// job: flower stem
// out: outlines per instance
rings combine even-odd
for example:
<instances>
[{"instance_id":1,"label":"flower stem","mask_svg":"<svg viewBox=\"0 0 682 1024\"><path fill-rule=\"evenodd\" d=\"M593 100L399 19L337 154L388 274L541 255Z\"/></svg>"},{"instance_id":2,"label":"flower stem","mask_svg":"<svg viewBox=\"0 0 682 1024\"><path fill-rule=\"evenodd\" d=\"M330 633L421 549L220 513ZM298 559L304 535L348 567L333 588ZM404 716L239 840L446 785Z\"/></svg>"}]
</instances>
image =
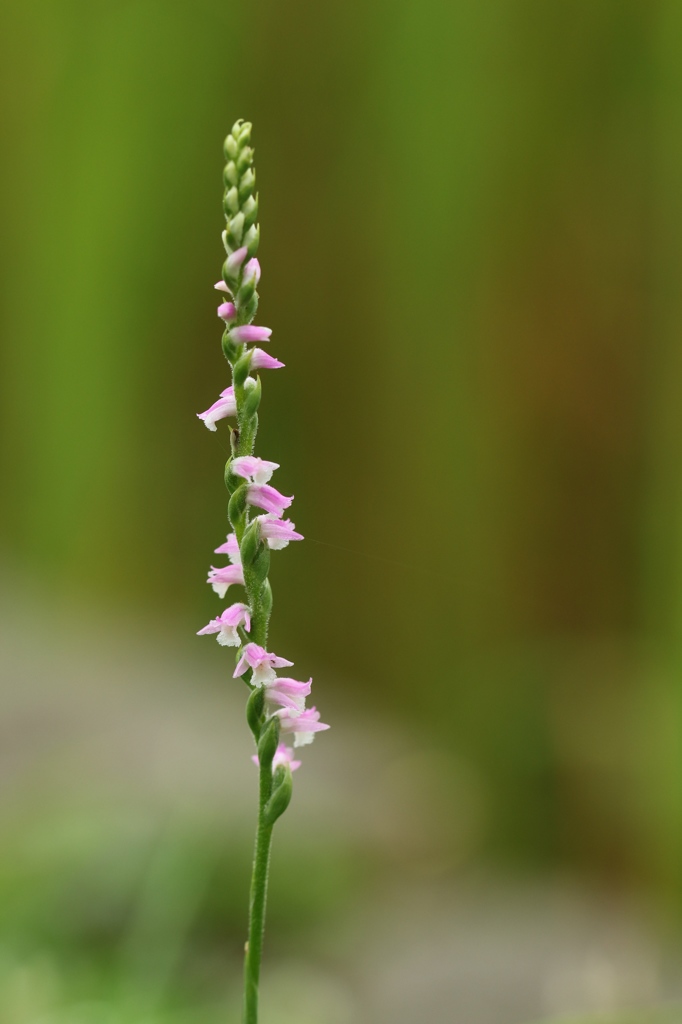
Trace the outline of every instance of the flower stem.
<instances>
[{"instance_id":1,"label":"flower stem","mask_svg":"<svg viewBox=\"0 0 682 1024\"><path fill-rule=\"evenodd\" d=\"M243 1024L258 1024L258 990L264 931L269 865L273 825L265 823L264 814L265 805L272 792L272 766L270 761L261 765L259 774L260 782L259 813L250 894L250 905L248 939L245 952L244 981Z\"/></svg>"}]
</instances>

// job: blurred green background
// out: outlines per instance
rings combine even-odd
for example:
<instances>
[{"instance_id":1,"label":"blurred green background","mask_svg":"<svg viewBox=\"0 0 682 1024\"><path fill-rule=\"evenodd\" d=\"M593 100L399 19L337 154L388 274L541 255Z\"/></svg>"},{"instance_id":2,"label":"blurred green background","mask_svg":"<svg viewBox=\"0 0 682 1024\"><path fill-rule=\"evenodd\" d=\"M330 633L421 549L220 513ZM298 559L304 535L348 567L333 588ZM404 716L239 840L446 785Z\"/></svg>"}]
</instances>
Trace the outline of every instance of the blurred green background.
<instances>
[{"instance_id":1,"label":"blurred green background","mask_svg":"<svg viewBox=\"0 0 682 1024\"><path fill-rule=\"evenodd\" d=\"M274 328L271 350L288 368L266 377L259 453L282 464L277 485L296 496L293 518L308 540L275 559L272 646L316 678L317 702L335 730L309 753L302 771L332 787L301 781L273 894L270 969L294 980L297 1022L401 1021L400 1007L374 1001L352 956L354 912L382 892L387 905L411 885L480 887L486 907L496 886L577 885L587 906L628 906L649 942L674 945L682 920L682 763L680 743L682 640L682 6L678 0L419 0L120 2L26 0L0 13L2 270L0 588L5 617L2 748L29 751L1 794L0 961L8 1024L224 1019L223 993L236 1005L251 834L250 803L234 828L226 792L202 805L203 774L185 807L171 781L162 800L151 783L155 700L180 731L195 701L214 728L227 700L230 656L192 634L218 610L203 575L226 530L225 428L210 436L195 417L228 384L212 287L221 267L221 140L237 116L253 120L262 228L260 322ZM129 789L69 753L85 698L92 712L77 736L97 736L110 701L122 700L122 734L142 753ZM455 992L432 1006L430 1021L513 1023L555 1008L551 998L464 1009ZM180 779L210 747L200 727L171 757ZM622 971L586 1009L617 1009ZM135 703L150 674L159 680L142 730ZM218 772L232 773L236 755L215 731ZM661 978L640 990L652 1001L671 992ZM304 877L311 889L302 909L292 896ZM272 1022L289 1021L273 995ZM352 794L372 790L359 811Z\"/></svg>"}]
</instances>

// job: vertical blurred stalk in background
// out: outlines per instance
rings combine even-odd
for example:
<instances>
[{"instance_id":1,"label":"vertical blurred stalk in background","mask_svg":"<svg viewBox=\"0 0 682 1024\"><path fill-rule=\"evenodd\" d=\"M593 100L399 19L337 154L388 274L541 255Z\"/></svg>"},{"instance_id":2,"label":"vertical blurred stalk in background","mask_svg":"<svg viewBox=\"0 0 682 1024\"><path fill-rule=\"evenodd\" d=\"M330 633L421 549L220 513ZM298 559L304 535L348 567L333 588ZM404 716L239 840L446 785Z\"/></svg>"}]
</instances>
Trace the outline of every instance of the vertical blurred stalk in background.
<instances>
[{"instance_id":1,"label":"vertical blurred stalk in background","mask_svg":"<svg viewBox=\"0 0 682 1024\"><path fill-rule=\"evenodd\" d=\"M642 602L646 639L639 725L641 733L634 739L640 759L638 802L642 810L640 842L642 860L649 874L655 875L666 898L666 908L673 924L679 926L682 906L682 184L682 8L672 0L660 0L655 39L655 117L653 139L653 175L655 260L652 269L654 315L647 353L646 395L648 418L642 557Z\"/></svg>"}]
</instances>

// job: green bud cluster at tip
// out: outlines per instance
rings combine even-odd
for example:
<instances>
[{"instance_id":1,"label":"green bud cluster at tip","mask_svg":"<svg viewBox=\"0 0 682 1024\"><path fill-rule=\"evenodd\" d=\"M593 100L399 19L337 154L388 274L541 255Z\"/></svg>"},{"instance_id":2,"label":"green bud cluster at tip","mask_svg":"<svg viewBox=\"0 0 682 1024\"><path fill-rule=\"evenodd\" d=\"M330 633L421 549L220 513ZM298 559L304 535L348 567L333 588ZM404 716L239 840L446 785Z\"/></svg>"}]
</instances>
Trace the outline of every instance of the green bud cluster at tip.
<instances>
[{"instance_id":1,"label":"green bud cluster at tip","mask_svg":"<svg viewBox=\"0 0 682 1024\"><path fill-rule=\"evenodd\" d=\"M237 324L246 324L251 322L258 308L258 295L253 277L244 278L244 268L247 261L256 256L259 247L258 198L253 160L254 152L250 144L252 125L239 119L234 125L223 146L226 163L223 172L224 187L223 206L226 222L226 228L223 234L223 242L228 257L223 266L223 279L230 289L237 312ZM241 248L246 248L247 254L243 261L235 266L230 257ZM237 351L225 355L237 356Z\"/></svg>"}]
</instances>

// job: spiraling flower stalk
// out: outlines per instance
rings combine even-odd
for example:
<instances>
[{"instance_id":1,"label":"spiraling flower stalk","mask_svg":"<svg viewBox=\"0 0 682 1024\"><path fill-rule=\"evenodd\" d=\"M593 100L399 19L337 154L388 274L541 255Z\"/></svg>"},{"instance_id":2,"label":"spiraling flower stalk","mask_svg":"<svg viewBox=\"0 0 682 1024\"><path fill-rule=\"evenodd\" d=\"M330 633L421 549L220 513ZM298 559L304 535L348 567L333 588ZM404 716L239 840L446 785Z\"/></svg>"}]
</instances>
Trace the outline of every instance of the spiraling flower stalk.
<instances>
[{"instance_id":1,"label":"spiraling flower stalk","mask_svg":"<svg viewBox=\"0 0 682 1024\"><path fill-rule=\"evenodd\" d=\"M211 568L207 580L222 600L232 584L244 588L246 601L235 602L200 630L199 634L216 634L219 645L238 648L234 678L242 678L249 690L245 714L258 750L253 759L259 767L259 808L250 896L248 939L245 948L243 1023L258 1024L258 989L264 932L268 874L273 827L292 799L292 772L301 765L294 757L294 748L311 743L316 732L327 729L315 707L305 708L313 680L305 682L277 675L277 670L293 663L266 650L273 592L269 582L270 552L304 538L283 515L293 500L268 483L279 464L254 456L262 389L258 369L279 369L285 365L257 346L270 341L271 329L253 324L258 309L261 269L257 257L260 234L250 123L237 120L224 144L223 203L226 225L222 238L226 254L220 281L214 287L226 297L216 311L225 325L221 345L231 369L232 382L200 417L210 431L217 431L217 422L226 417L237 421L230 429L231 455L225 467L225 483L229 494L228 515L231 531L214 553L228 556L228 565ZM293 747L287 746L286 737L293 738Z\"/></svg>"}]
</instances>

